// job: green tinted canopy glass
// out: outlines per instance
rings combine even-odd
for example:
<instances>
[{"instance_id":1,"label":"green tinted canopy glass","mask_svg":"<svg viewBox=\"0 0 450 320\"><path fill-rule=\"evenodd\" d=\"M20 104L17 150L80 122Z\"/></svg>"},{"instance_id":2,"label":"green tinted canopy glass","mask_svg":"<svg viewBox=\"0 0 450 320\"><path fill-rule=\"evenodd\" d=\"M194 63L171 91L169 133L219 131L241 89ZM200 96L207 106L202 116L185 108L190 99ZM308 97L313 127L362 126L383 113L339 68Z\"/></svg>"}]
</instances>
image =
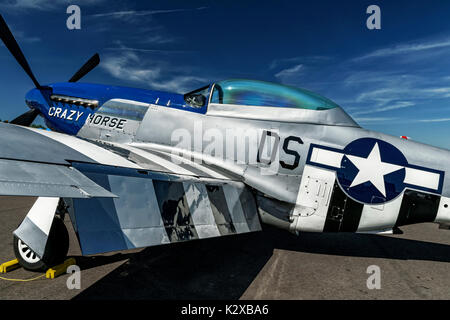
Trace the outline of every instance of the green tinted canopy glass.
<instances>
[{"instance_id":1,"label":"green tinted canopy glass","mask_svg":"<svg viewBox=\"0 0 450 320\"><path fill-rule=\"evenodd\" d=\"M325 110L338 107L338 105L332 101L315 93L302 89L264 81L248 80L233 79L231 80L226 80L215 83L211 103L271 107L294 108L317 110Z\"/></svg>"}]
</instances>

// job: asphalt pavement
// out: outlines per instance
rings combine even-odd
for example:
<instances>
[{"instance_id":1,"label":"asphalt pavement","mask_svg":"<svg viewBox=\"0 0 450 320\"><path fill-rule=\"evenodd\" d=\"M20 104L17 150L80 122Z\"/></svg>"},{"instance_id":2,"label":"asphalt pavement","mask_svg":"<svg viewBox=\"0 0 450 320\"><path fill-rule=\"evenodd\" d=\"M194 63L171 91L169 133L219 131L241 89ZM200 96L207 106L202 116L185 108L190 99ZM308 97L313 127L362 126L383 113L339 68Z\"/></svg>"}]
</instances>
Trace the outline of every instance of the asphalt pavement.
<instances>
[{"instance_id":1,"label":"asphalt pavement","mask_svg":"<svg viewBox=\"0 0 450 320\"><path fill-rule=\"evenodd\" d=\"M68 289L66 284L69 274L64 274L55 279L41 278L35 281L23 282L0 280L0 299L67 299L84 300L107 299L450 299L450 230L439 229L437 224L421 224L402 227L403 235L336 234L307 233L296 236L285 231L266 226L262 232L176 244L95 256L83 257L69 219L67 216L65 222L70 234L69 256L74 257L81 269L81 289ZM14 259L12 244L12 232L21 222L36 198L18 197L0 197L0 263ZM369 266L378 266L380 271L380 289L368 289L367 284ZM28 279L41 275L21 268L0 276L18 279Z\"/></svg>"}]
</instances>

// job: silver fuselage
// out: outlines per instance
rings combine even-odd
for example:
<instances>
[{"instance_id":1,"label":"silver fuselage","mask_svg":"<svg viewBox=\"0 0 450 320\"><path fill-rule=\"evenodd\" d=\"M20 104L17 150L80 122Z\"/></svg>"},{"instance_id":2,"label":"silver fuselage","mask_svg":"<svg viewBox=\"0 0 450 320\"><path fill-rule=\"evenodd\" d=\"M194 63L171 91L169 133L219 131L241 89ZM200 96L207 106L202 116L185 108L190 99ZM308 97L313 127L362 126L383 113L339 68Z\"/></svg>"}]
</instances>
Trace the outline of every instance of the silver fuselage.
<instances>
[{"instance_id":1,"label":"silver fuselage","mask_svg":"<svg viewBox=\"0 0 450 320\"><path fill-rule=\"evenodd\" d=\"M195 162L206 165L238 178L255 191L258 200L262 221L295 231L324 231L324 226L330 215L331 206L330 202L334 192L330 186L337 183L334 172L330 171L321 181L330 188L322 195L328 199L302 198L301 186L306 184L305 168L309 168L307 161L312 145L318 145L342 150L353 141L362 138L372 138L384 141L396 147L415 166L431 168L444 172L442 185L437 195L440 199L435 217L435 222L450 222L450 214L447 203L450 196L450 151L380 133L369 131L359 127L341 108L321 111L303 110L270 110L262 108L258 111L244 105L239 113L238 106L230 106L210 105L206 114L186 112L160 105L150 104L142 122L130 123L121 131L86 123L79 132L78 136L102 141L123 143L144 149L147 147L169 153L184 156ZM397 198L380 205L363 204L359 225L354 231L367 232L389 231L397 224L406 189ZM311 206L311 201L320 204ZM434 192L420 192L433 195ZM129 100L130 105L137 103ZM217 136L221 142L217 144ZM413 186L406 190L414 190Z\"/></svg>"}]
</instances>

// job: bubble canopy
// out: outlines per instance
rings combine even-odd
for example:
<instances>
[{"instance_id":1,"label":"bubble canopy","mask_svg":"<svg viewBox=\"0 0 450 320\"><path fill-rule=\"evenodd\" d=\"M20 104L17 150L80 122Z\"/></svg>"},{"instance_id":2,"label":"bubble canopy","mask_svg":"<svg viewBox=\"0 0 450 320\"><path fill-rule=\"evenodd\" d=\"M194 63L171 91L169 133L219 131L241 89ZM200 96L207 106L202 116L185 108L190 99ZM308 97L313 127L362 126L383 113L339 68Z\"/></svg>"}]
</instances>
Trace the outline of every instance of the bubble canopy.
<instances>
[{"instance_id":1,"label":"bubble canopy","mask_svg":"<svg viewBox=\"0 0 450 320\"><path fill-rule=\"evenodd\" d=\"M302 89L269 82L253 80L234 79L215 82L210 103L253 106L270 107L291 108L315 110L326 110L340 107L332 101L315 93Z\"/></svg>"}]
</instances>

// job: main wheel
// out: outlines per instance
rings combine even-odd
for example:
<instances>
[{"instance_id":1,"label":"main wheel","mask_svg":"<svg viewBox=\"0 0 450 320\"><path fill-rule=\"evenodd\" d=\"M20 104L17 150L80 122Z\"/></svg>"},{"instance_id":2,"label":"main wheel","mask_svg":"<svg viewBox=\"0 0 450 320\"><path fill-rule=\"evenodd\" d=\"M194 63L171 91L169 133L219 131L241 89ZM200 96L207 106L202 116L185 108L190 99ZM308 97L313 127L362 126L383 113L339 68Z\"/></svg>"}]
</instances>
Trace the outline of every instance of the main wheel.
<instances>
[{"instance_id":1,"label":"main wheel","mask_svg":"<svg viewBox=\"0 0 450 320\"><path fill-rule=\"evenodd\" d=\"M55 217L52 224L48 238L44 254L42 258L39 258L24 242L14 235L14 253L20 264L25 269L33 271L44 271L51 267L63 262L67 254L69 246L69 235L63 221L59 218Z\"/></svg>"}]
</instances>

